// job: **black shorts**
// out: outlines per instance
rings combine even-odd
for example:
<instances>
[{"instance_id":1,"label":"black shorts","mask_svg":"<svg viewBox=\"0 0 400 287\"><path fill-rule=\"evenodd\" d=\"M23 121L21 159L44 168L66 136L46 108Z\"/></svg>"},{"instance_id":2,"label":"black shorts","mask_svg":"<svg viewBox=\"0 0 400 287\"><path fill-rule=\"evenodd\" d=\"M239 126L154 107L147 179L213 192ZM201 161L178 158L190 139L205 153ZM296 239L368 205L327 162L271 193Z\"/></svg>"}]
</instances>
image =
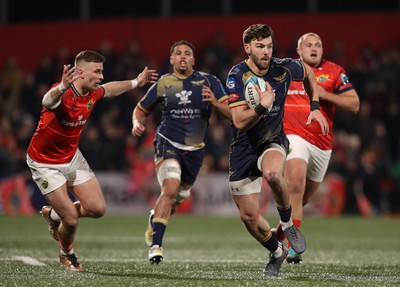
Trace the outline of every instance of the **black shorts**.
<instances>
[{"instance_id":1,"label":"black shorts","mask_svg":"<svg viewBox=\"0 0 400 287\"><path fill-rule=\"evenodd\" d=\"M271 144L277 144L283 147L287 155L289 150L289 142L286 136L281 137L276 137L273 139L264 143L257 152L253 148L251 144L243 145L239 145L231 147L229 162L229 181L233 182L245 179L245 178L258 177L262 176L262 172L258 169L257 164L258 159L263 153L263 152L269 148Z\"/></svg>"},{"instance_id":2,"label":"black shorts","mask_svg":"<svg viewBox=\"0 0 400 287\"><path fill-rule=\"evenodd\" d=\"M157 164L163 160L170 159L172 158L177 160L181 167L182 171L181 178L181 182L186 184L193 185L197 177L203 162L204 156L204 147L198 150L192 151L188 151L180 149L175 147L168 141L157 134L154 141L155 151L155 163Z\"/></svg>"}]
</instances>

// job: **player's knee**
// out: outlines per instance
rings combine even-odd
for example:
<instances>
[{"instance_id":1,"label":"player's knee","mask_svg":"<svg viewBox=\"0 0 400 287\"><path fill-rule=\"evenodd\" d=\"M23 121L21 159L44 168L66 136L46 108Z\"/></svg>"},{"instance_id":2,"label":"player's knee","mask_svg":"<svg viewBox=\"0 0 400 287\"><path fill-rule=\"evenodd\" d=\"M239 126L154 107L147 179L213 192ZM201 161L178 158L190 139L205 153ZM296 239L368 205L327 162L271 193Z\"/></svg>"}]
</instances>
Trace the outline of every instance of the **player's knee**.
<instances>
[{"instance_id":1,"label":"player's knee","mask_svg":"<svg viewBox=\"0 0 400 287\"><path fill-rule=\"evenodd\" d=\"M72 232L77 229L78 225L78 216L74 216L70 215L72 216L67 216L62 219L62 224L64 229L69 230L67 231Z\"/></svg>"},{"instance_id":2,"label":"player's knee","mask_svg":"<svg viewBox=\"0 0 400 287\"><path fill-rule=\"evenodd\" d=\"M304 193L305 185L305 180L302 178L289 178L291 179L287 179L288 187L290 193L293 194L302 194Z\"/></svg>"},{"instance_id":3,"label":"player's knee","mask_svg":"<svg viewBox=\"0 0 400 287\"><path fill-rule=\"evenodd\" d=\"M258 215L254 212L242 212L241 215L241 219L243 223L247 226L254 226L256 223L258 219Z\"/></svg>"},{"instance_id":4,"label":"player's knee","mask_svg":"<svg viewBox=\"0 0 400 287\"><path fill-rule=\"evenodd\" d=\"M264 177L267 182L271 187L275 186L278 187L281 181L281 177L277 171L275 170L265 170L267 171L263 172Z\"/></svg>"},{"instance_id":5,"label":"player's knee","mask_svg":"<svg viewBox=\"0 0 400 287\"><path fill-rule=\"evenodd\" d=\"M163 183L163 184L160 197L161 200L166 203L172 204L174 203L179 191L180 184L177 180L169 179L165 179Z\"/></svg>"},{"instance_id":6,"label":"player's knee","mask_svg":"<svg viewBox=\"0 0 400 287\"><path fill-rule=\"evenodd\" d=\"M95 218L99 218L105 215L106 211L106 206L104 205L96 207L93 211L92 209L91 216L91 217Z\"/></svg>"},{"instance_id":7,"label":"player's knee","mask_svg":"<svg viewBox=\"0 0 400 287\"><path fill-rule=\"evenodd\" d=\"M93 203L87 206L82 206L82 210L81 211L84 217L99 218L103 216L106 212L106 206L105 202L95 202L97 203Z\"/></svg>"},{"instance_id":8,"label":"player's knee","mask_svg":"<svg viewBox=\"0 0 400 287\"><path fill-rule=\"evenodd\" d=\"M157 178L161 187L167 184L165 181L168 181L168 185L174 184L175 181L178 185L180 185L181 175L181 168L179 164L176 160L169 159L161 163L157 170ZM171 179L175 179L173 180L171 182Z\"/></svg>"}]
</instances>

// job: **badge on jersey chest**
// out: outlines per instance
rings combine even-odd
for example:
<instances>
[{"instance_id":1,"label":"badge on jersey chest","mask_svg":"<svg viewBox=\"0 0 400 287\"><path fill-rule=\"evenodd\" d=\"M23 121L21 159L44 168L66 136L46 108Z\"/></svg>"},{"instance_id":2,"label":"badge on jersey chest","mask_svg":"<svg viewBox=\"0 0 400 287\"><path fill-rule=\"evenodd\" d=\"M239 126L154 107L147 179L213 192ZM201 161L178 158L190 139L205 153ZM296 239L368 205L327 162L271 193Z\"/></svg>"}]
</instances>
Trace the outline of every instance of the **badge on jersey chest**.
<instances>
[{"instance_id":1,"label":"badge on jersey chest","mask_svg":"<svg viewBox=\"0 0 400 287\"><path fill-rule=\"evenodd\" d=\"M317 77L317 82L318 82L322 83L327 81L329 77L329 75L325 75L323 74Z\"/></svg>"},{"instance_id":2,"label":"badge on jersey chest","mask_svg":"<svg viewBox=\"0 0 400 287\"><path fill-rule=\"evenodd\" d=\"M179 98L180 102L179 100L178 104L186 104L191 103L191 100L188 98L192 95L192 91L181 90L183 91L180 92L175 94L176 97Z\"/></svg>"},{"instance_id":3,"label":"badge on jersey chest","mask_svg":"<svg viewBox=\"0 0 400 287\"><path fill-rule=\"evenodd\" d=\"M91 99L87 104L86 108L88 109L86 110L90 110L93 106L93 102Z\"/></svg>"},{"instance_id":4,"label":"badge on jersey chest","mask_svg":"<svg viewBox=\"0 0 400 287\"><path fill-rule=\"evenodd\" d=\"M276 77L273 77L273 78L276 82L280 83L286 80L287 76L287 74L285 71L284 73Z\"/></svg>"},{"instance_id":5,"label":"badge on jersey chest","mask_svg":"<svg viewBox=\"0 0 400 287\"><path fill-rule=\"evenodd\" d=\"M203 86L205 82L205 80L201 80L197 81L192 81L190 82L194 85L192 86Z\"/></svg>"}]
</instances>

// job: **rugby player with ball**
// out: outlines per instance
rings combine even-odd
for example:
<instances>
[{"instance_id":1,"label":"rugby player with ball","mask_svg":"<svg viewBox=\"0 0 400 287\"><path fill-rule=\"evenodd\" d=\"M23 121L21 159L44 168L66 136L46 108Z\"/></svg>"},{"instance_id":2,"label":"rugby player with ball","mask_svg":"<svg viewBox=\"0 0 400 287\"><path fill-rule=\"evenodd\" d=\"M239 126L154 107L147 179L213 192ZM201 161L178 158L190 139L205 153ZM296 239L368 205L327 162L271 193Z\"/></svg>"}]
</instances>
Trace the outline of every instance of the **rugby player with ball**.
<instances>
[{"instance_id":1,"label":"rugby player with ball","mask_svg":"<svg viewBox=\"0 0 400 287\"><path fill-rule=\"evenodd\" d=\"M305 238L293 223L291 216L291 204L284 174L284 169L286 157L289 151L289 142L283 130L283 124L284 104L291 81L302 81L310 99L311 112L305 125L315 121L319 123L322 135L328 133L328 123L319 110L319 100L316 80L312 69L301 61L288 58L282 59L272 57L274 32L267 24L255 24L248 27L243 34L244 49L249 58L232 67L228 75L226 84L229 97L229 105L232 117L232 139L230 155L229 178L231 192L240 214L241 219L249 233L269 252L269 259L264 269L264 277L278 276L282 264L288 253L288 249L279 242L266 219L260 214L259 201L263 177L271 188L277 207L283 231L292 248L299 254L303 253L306 248Z\"/></svg>"}]
</instances>

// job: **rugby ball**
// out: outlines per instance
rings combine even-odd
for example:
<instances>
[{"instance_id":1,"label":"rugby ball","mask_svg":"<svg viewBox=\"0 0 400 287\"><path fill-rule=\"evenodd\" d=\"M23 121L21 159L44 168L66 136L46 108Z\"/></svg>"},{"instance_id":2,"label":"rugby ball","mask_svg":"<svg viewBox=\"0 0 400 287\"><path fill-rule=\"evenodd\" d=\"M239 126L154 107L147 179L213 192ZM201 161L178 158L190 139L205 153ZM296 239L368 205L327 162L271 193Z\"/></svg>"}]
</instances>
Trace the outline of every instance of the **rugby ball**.
<instances>
[{"instance_id":1,"label":"rugby ball","mask_svg":"<svg viewBox=\"0 0 400 287\"><path fill-rule=\"evenodd\" d=\"M249 108L255 108L259 103L259 96L256 89L255 90L255 85L256 85L262 90L260 91L265 91L266 89L266 84L263 78L255 76L253 76L246 80L244 87L244 96L246 101Z\"/></svg>"}]
</instances>

